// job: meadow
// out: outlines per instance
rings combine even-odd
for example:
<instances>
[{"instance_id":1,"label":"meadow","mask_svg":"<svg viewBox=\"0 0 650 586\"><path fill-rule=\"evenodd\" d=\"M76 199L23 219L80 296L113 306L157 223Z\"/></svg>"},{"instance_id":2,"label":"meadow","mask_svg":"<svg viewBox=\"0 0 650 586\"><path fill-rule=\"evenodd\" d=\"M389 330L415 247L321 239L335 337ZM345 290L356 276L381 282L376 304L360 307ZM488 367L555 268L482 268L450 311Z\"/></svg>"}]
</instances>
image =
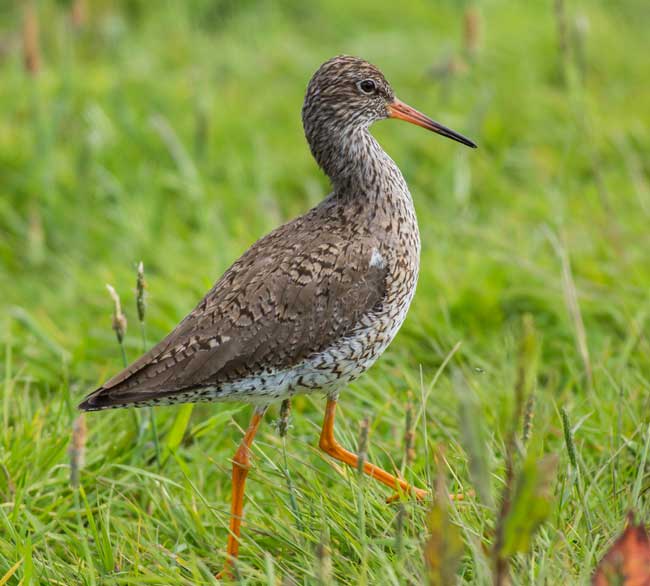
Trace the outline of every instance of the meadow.
<instances>
[{"instance_id":1,"label":"meadow","mask_svg":"<svg viewBox=\"0 0 650 586\"><path fill-rule=\"evenodd\" d=\"M597 563L634 510L638 520L650 520L650 98L650 62L646 51L650 16L646 0L590 0L357 2L96 0L72 18L72 2L44 0L31 3L39 28L23 30L30 3L0 3L0 585L216 585L227 536L231 459L250 416L250 407L232 403L155 409L156 439L149 410L99 412L78 419L77 402L122 367L123 357L111 326L113 306L105 284L115 287L128 322L123 351L129 361L164 336L196 303L228 266L257 238L319 202L329 186L309 154L299 118L304 88L320 63L341 52L363 57L381 67L401 99L479 143L476 151L394 120L378 123L372 131L402 170L414 196L423 243L419 286L406 323L383 358L340 396L337 438L355 452L367 419L369 460L434 491L430 501L385 504L388 490L325 457L317 446L325 401L318 396L295 398L286 436L278 431L278 406L270 409L254 445L237 581L248 585L337 584L587 584ZM143 329L136 310L136 266L143 262L147 287ZM25 64L25 37L37 43ZM464 496L448 502L446 492Z\"/></svg>"}]
</instances>

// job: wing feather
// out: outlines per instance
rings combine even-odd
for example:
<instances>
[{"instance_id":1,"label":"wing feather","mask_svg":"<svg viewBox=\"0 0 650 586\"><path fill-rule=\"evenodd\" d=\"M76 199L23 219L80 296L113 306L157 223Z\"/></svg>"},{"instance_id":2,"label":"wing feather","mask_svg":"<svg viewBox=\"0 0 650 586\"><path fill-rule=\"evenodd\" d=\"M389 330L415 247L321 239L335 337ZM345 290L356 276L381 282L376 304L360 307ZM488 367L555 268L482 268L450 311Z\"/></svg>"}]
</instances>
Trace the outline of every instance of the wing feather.
<instances>
[{"instance_id":1,"label":"wing feather","mask_svg":"<svg viewBox=\"0 0 650 586\"><path fill-rule=\"evenodd\" d=\"M159 344L87 397L80 407L87 410L144 402L196 388L236 381L267 369L286 369L331 345L336 339L352 332L363 316L384 300L387 268L371 262L379 244L373 237L345 239L333 232L306 230L287 239L293 223L289 223L257 242L229 269L193 311Z\"/></svg>"}]
</instances>

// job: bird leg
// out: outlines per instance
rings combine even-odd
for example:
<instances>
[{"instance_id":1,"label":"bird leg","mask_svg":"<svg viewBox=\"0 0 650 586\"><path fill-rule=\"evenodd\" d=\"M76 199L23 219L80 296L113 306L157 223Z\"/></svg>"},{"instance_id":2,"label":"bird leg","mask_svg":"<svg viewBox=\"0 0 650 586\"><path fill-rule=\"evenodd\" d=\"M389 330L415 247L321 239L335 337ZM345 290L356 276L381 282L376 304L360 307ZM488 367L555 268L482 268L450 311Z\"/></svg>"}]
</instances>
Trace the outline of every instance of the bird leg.
<instances>
[{"instance_id":1,"label":"bird leg","mask_svg":"<svg viewBox=\"0 0 650 586\"><path fill-rule=\"evenodd\" d=\"M230 530L227 543L227 557L222 571L217 575L217 579L229 576L233 560L237 558L239 549L240 528L243 515L244 493L246 479L250 466L250 449L260 423L266 410L266 406L256 408L246 433L233 458Z\"/></svg>"},{"instance_id":2,"label":"bird leg","mask_svg":"<svg viewBox=\"0 0 650 586\"><path fill-rule=\"evenodd\" d=\"M343 448L334 438L334 423L336 406L337 402L336 398L328 397L325 416L319 442L319 447L329 455L335 459L343 462L351 466L357 467L359 459L357 455ZM364 462L363 467L364 472L373 478L394 489L407 493L413 492L418 500L422 500L428 495L427 491L413 487L405 481L368 462Z\"/></svg>"}]
</instances>

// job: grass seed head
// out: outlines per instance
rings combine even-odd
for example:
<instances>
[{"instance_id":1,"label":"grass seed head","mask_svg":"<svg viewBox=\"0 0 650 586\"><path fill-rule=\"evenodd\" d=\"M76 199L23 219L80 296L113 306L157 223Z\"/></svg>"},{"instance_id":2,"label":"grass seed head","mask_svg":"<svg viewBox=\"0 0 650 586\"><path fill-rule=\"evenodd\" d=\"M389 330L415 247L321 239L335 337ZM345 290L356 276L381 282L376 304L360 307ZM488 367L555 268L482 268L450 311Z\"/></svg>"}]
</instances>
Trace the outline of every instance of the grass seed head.
<instances>
[{"instance_id":1,"label":"grass seed head","mask_svg":"<svg viewBox=\"0 0 650 586\"><path fill-rule=\"evenodd\" d=\"M560 410L562 420L565 443L570 462L574 469L577 468L577 459L575 446L573 438L573 433L567 412L563 406Z\"/></svg>"},{"instance_id":2,"label":"grass seed head","mask_svg":"<svg viewBox=\"0 0 650 586\"><path fill-rule=\"evenodd\" d=\"M277 422L277 429L280 437L285 437L287 433L290 426L291 404L291 399L284 399L281 405L279 418Z\"/></svg>"},{"instance_id":3,"label":"grass seed head","mask_svg":"<svg viewBox=\"0 0 650 586\"><path fill-rule=\"evenodd\" d=\"M114 307L113 314L112 327L116 334L117 339L120 344L122 344L127 328L127 320L125 315L123 314L119 296L114 288L108 283L106 287L113 301Z\"/></svg>"},{"instance_id":4,"label":"grass seed head","mask_svg":"<svg viewBox=\"0 0 650 586\"><path fill-rule=\"evenodd\" d=\"M145 294L146 283L144 277L144 269L143 262L140 261L137 268L136 297L138 318L141 323L145 320L146 307Z\"/></svg>"}]
</instances>

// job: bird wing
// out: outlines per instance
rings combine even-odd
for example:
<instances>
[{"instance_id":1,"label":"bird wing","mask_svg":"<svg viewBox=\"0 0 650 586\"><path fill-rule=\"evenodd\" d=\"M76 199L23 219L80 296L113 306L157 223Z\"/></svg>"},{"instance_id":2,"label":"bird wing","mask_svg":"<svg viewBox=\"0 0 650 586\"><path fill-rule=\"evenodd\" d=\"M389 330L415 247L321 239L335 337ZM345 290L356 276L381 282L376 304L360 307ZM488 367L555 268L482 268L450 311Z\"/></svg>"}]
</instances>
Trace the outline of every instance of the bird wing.
<instances>
[{"instance_id":1,"label":"bird wing","mask_svg":"<svg viewBox=\"0 0 650 586\"><path fill-rule=\"evenodd\" d=\"M89 410L148 401L177 394L185 390L234 382L258 373L287 369L311 355L324 350L337 339L352 333L363 316L378 306L385 296L387 269L383 262L377 262L378 244L376 238L345 238L334 232L308 230L300 224L288 223L254 244L223 276L193 311L159 344L87 397L79 408Z\"/></svg>"}]
</instances>

